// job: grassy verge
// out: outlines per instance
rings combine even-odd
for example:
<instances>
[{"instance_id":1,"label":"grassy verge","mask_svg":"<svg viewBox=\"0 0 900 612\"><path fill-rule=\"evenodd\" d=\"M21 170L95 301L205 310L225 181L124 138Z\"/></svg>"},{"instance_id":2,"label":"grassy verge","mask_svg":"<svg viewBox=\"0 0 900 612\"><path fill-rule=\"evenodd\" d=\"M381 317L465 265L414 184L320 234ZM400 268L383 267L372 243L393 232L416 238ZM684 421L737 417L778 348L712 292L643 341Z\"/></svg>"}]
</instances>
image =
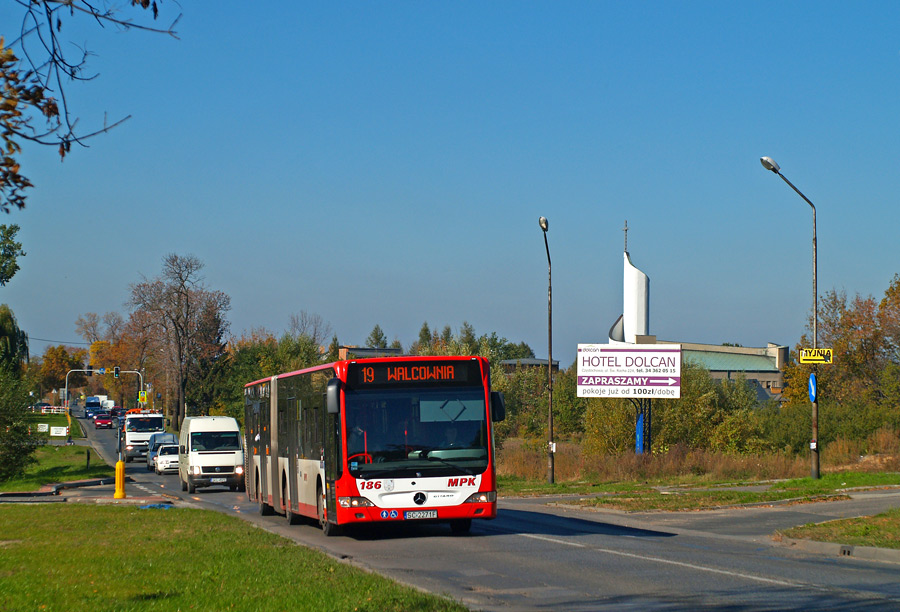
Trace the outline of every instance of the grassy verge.
<instances>
[{"instance_id":1,"label":"grassy verge","mask_svg":"<svg viewBox=\"0 0 900 612\"><path fill-rule=\"evenodd\" d=\"M500 496L555 495L591 496L567 502L576 505L632 511L689 511L744 504L762 504L792 499L801 502L847 499L844 490L855 488L874 488L891 485L900 485L900 473L872 473L845 472L828 474L817 480L803 478L764 483L756 481L744 482L710 482L707 477L680 477L673 483L672 479L641 482L593 483L586 481L576 481L551 484L506 476L499 479Z\"/></svg>"},{"instance_id":2,"label":"grassy verge","mask_svg":"<svg viewBox=\"0 0 900 612\"><path fill-rule=\"evenodd\" d=\"M844 519L818 524L811 524L794 528L780 532L784 536L797 539L809 539L820 541L859 546L871 546L885 548L900 549L900 509L894 509L887 512L871 517Z\"/></svg>"},{"instance_id":3,"label":"grassy verge","mask_svg":"<svg viewBox=\"0 0 900 612\"><path fill-rule=\"evenodd\" d=\"M50 427L64 427L69 426L69 420L66 414L52 414L30 413L25 414L25 420L32 426L32 431L37 432L37 424L46 424ZM70 434L72 438L83 438L82 432L77 422L77 418L71 418ZM40 434L47 437L49 434ZM66 438L53 438L63 440Z\"/></svg>"},{"instance_id":4,"label":"grassy verge","mask_svg":"<svg viewBox=\"0 0 900 612\"><path fill-rule=\"evenodd\" d=\"M181 610L307 610L319 612L328 610L393 611L466 610L460 605L399 585L379 576L357 570L290 541L261 530L240 519L209 511L186 509L141 509L134 507L56 504L35 506L0 505L0 610L128 611Z\"/></svg>"},{"instance_id":5,"label":"grassy verge","mask_svg":"<svg viewBox=\"0 0 900 612\"><path fill-rule=\"evenodd\" d=\"M63 446L48 445L37 448L35 455L39 463L30 466L25 475L21 478L0 483L0 492L10 492L37 491L44 485L81 480L114 477L114 468L106 465L92 448L81 446ZM86 453L90 452L90 467L88 470Z\"/></svg>"}]
</instances>

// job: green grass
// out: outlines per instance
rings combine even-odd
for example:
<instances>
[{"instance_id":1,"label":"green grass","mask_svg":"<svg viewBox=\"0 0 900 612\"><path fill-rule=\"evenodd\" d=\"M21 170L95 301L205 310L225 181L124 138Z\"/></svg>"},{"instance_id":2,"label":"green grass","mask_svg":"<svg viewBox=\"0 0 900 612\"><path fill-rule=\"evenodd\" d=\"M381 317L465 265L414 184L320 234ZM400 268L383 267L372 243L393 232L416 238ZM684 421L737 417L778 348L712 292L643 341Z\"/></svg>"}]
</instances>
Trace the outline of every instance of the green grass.
<instances>
[{"instance_id":1,"label":"green grass","mask_svg":"<svg viewBox=\"0 0 900 612\"><path fill-rule=\"evenodd\" d=\"M44 485L73 481L114 477L114 468L106 465L93 449L81 446L66 446L46 445L38 448L35 455L39 463L30 466L25 475L21 478L0 483L0 492L10 492L37 491ZM91 452L90 469L86 468L87 461L86 452Z\"/></svg>"},{"instance_id":2,"label":"green grass","mask_svg":"<svg viewBox=\"0 0 900 612\"><path fill-rule=\"evenodd\" d=\"M32 413L28 412L25 416L25 421L32 426L32 431L37 431L36 425L42 423L47 424L51 427L64 427L70 425L66 414L50 414ZM76 417L71 419L70 434L72 438L83 438L81 429L78 425ZM41 435L49 436L49 430L48 433ZM63 438L56 438L62 440Z\"/></svg>"},{"instance_id":3,"label":"green grass","mask_svg":"<svg viewBox=\"0 0 900 612\"><path fill-rule=\"evenodd\" d=\"M810 539L818 541L831 542L848 545L900 549L900 509L895 509L872 517L867 517L837 520L819 524L810 524L786 530L780 533L784 536L797 539Z\"/></svg>"},{"instance_id":4,"label":"green grass","mask_svg":"<svg viewBox=\"0 0 900 612\"><path fill-rule=\"evenodd\" d=\"M560 495L583 495L599 493L631 491L642 485L634 482L600 483L585 481L563 481L550 484L545 481L536 481L513 476L498 476L498 494L502 497L518 497Z\"/></svg>"},{"instance_id":5,"label":"green grass","mask_svg":"<svg viewBox=\"0 0 900 612\"><path fill-rule=\"evenodd\" d=\"M844 489L859 488L875 488L893 485L900 485L900 473L892 472L840 472L824 474L820 479L805 478L788 480L773 484L773 489L792 491L800 491L806 494L813 494L828 493Z\"/></svg>"},{"instance_id":6,"label":"green grass","mask_svg":"<svg viewBox=\"0 0 900 612\"><path fill-rule=\"evenodd\" d=\"M74 504L20 505L0 505L0 610L81 611L228 610L395 611L466 610L458 604L399 585L383 577L350 567L278 536L265 532L242 520L211 511L177 508L168 510Z\"/></svg>"},{"instance_id":7,"label":"green grass","mask_svg":"<svg viewBox=\"0 0 900 612\"><path fill-rule=\"evenodd\" d=\"M644 490L619 495L581 499L573 503L580 506L613 508L628 511L681 511L706 510L726 506L750 504L762 504L796 498L800 502L820 501L825 498L818 495L800 495L793 491L738 491L734 490L672 491ZM839 499L850 499L845 495L835 495L827 498L832 501Z\"/></svg>"}]
</instances>

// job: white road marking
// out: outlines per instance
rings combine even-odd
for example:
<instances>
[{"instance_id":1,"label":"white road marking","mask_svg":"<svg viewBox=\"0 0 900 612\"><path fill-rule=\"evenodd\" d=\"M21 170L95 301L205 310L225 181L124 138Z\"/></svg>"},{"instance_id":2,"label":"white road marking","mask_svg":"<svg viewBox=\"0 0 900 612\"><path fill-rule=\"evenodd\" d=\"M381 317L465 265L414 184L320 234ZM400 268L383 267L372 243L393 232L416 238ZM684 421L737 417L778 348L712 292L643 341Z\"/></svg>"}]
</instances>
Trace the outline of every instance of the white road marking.
<instances>
[{"instance_id":1,"label":"white road marking","mask_svg":"<svg viewBox=\"0 0 900 612\"><path fill-rule=\"evenodd\" d=\"M590 547L584 544L532 534L518 534L524 537L579 548L585 548L604 553L641 560L665 564L734 577L763 583L796 588L811 588L819 590L827 590L812 585L796 582L786 581L714 568L695 564L676 561L650 556L624 552L610 549Z\"/></svg>"}]
</instances>

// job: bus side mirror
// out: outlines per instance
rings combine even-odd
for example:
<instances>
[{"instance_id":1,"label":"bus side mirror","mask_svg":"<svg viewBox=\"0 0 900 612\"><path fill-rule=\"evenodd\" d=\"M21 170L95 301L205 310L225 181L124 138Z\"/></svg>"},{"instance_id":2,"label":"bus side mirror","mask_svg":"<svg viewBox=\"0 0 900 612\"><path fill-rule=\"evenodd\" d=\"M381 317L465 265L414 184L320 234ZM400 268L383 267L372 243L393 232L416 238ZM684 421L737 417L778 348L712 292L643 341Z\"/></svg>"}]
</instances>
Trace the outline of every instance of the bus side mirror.
<instances>
[{"instance_id":1,"label":"bus side mirror","mask_svg":"<svg viewBox=\"0 0 900 612\"><path fill-rule=\"evenodd\" d=\"M179 452L182 454L185 454L186 452L185 446L181 445L179 448Z\"/></svg>"},{"instance_id":2,"label":"bus side mirror","mask_svg":"<svg viewBox=\"0 0 900 612\"><path fill-rule=\"evenodd\" d=\"M340 406L340 393L341 385L340 380L336 378L332 378L327 384L326 393L326 402L327 412L330 414L338 414Z\"/></svg>"},{"instance_id":3,"label":"bus side mirror","mask_svg":"<svg viewBox=\"0 0 900 612\"><path fill-rule=\"evenodd\" d=\"M504 420L506 415L505 400L502 392L491 392L491 420L494 422L499 422Z\"/></svg>"}]
</instances>

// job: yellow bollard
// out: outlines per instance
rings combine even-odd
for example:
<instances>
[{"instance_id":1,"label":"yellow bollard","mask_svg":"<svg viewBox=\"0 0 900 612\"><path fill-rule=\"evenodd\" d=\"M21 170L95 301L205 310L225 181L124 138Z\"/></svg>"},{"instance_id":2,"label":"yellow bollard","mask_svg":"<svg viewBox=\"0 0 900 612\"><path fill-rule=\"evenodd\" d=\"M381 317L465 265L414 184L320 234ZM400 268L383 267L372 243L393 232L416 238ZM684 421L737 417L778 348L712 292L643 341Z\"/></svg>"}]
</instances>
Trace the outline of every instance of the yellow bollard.
<instances>
[{"instance_id":1,"label":"yellow bollard","mask_svg":"<svg viewBox=\"0 0 900 612\"><path fill-rule=\"evenodd\" d=\"M116 463L115 470L115 488L114 499L124 499L126 496L124 488L125 474L125 462L120 460Z\"/></svg>"}]
</instances>

